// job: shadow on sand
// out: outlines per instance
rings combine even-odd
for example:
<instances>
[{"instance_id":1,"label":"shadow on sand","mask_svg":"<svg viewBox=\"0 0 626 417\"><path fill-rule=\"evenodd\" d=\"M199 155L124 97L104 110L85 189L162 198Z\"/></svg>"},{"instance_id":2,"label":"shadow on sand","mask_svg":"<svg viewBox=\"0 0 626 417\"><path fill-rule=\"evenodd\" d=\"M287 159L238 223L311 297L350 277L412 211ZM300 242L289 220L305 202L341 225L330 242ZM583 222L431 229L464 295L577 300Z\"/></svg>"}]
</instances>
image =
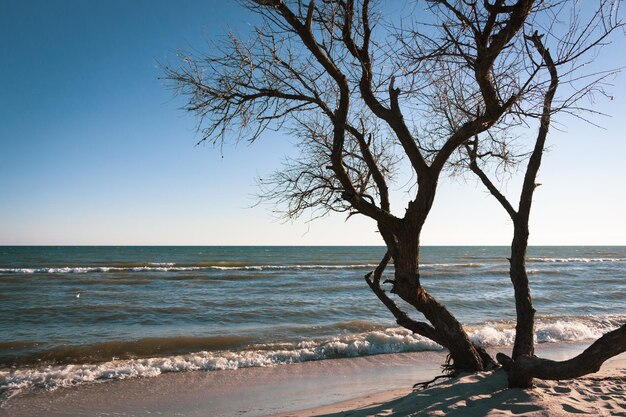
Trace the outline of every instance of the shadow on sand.
<instances>
[{"instance_id":1,"label":"shadow on sand","mask_svg":"<svg viewBox=\"0 0 626 417\"><path fill-rule=\"evenodd\" d=\"M541 411L542 408L533 403L535 399L533 393L517 389L506 389L506 374L502 371L498 371L479 374L463 375L433 386L427 390L413 392L403 397L384 403L360 409L320 415L320 417L348 417L383 416L421 416L476 417L490 415L521 415Z\"/></svg>"}]
</instances>

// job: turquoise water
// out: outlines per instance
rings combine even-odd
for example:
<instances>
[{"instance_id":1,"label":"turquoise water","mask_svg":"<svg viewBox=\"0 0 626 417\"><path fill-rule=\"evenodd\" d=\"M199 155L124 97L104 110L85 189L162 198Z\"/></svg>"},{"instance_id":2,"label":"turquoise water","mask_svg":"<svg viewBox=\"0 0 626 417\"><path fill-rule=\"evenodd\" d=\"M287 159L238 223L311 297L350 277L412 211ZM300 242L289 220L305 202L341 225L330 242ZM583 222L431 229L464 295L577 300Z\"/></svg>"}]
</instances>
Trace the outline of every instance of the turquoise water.
<instances>
[{"instance_id":1,"label":"turquoise water","mask_svg":"<svg viewBox=\"0 0 626 417\"><path fill-rule=\"evenodd\" d=\"M54 386L108 378L120 378L189 369L221 369L393 352L438 349L437 345L395 327L391 315L368 288L362 277L374 268L384 253L382 247L0 247L0 387ZM528 264L534 301L539 316L537 342L592 339L626 320L626 247L534 247L529 250ZM422 252L422 283L466 325L475 341L485 345L505 345L513 341L514 313L513 294L508 276L507 247L425 247ZM81 367L82 377L67 368L70 363Z\"/></svg>"}]
</instances>

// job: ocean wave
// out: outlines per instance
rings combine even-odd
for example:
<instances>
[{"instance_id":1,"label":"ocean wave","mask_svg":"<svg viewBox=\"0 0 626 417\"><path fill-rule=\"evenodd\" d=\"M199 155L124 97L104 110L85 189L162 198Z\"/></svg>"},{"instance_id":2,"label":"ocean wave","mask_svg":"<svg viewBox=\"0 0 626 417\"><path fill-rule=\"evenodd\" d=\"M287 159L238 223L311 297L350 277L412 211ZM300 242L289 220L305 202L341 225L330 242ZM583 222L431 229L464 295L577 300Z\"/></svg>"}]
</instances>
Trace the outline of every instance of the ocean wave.
<instances>
[{"instance_id":1,"label":"ocean wave","mask_svg":"<svg viewBox=\"0 0 626 417\"><path fill-rule=\"evenodd\" d=\"M210 270L227 271L231 270L250 271L329 269L360 269L377 268L377 263L343 264L315 264L257 265L238 262L203 262L181 265L171 262L153 262L145 264L89 266L69 266L0 268L0 274L66 274L124 272L180 272ZM491 274L508 273L508 267L501 263L458 262L460 263L423 263L419 266L426 271L447 271L451 268L455 270L466 268L476 269L481 268L485 269L484 273ZM626 258L567 258L531 257L526 260L530 263L613 263L626 262ZM553 271L529 270L533 273L554 273ZM393 265L388 266L393 270Z\"/></svg>"},{"instance_id":2,"label":"ocean wave","mask_svg":"<svg viewBox=\"0 0 626 417\"><path fill-rule=\"evenodd\" d=\"M225 335L223 336L193 337L187 336L152 338L147 338L136 340L108 341L95 344L60 346L36 353L15 358L8 357L0 357L0 364L7 365L14 367L38 365L44 363L50 365L64 363L92 363L109 361L113 358L129 359L134 358L176 354L204 350L216 351L221 350L241 350L255 341L248 337L233 335ZM0 343L0 348L10 351L19 348L25 348L45 344L44 342L26 341L24 342Z\"/></svg>"},{"instance_id":3,"label":"ocean wave","mask_svg":"<svg viewBox=\"0 0 626 417\"><path fill-rule=\"evenodd\" d=\"M275 270L336 269L356 269L375 268L377 264L356 264L334 265L322 264L300 265L256 265L234 266L213 265L193 266L177 266L174 264L167 266L157 266L157 263L144 266L121 267L119 266L84 266L62 267L19 268L0 268L0 274L14 273L21 274L41 274L45 273L54 274L75 274L99 272L101 273L116 272L177 272L211 270L221 270L225 271L234 270L270 271Z\"/></svg>"},{"instance_id":4,"label":"ocean wave","mask_svg":"<svg viewBox=\"0 0 626 417\"><path fill-rule=\"evenodd\" d=\"M477 268L486 266L487 264L471 262L469 263L420 263L420 267L423 268L436 268L441 267L445 268L450 267L462 267Z\"/></svg>"},{"instance_id":5,"label":"ocean wave","mask_svg":"<svg viewBox=\"0 0 626 417\"><path fill-rule=\"evenodd\" d=\"M98 363L51 365L33 368L0 370L0 392L5 396L30 389L53 389L91 382L142 377L152 377L167 372L202 370L209 371L269 366L319 360L407 352L416 352L442 349L439 345L403 328L386 328L349 335L344 335L322 340L309 340L296 343L274 343L254 344L240 350L215 350L148 358L119 359ZM578 317L544 317L539 319L536 326L535 342L542 343L594 339L622 324L626 320L626 316L615 316L593 317L582 316ZM466 327L472 342L485 347L511 346L514 339L514 321L508 320ZM222 348L242 341L226 339L220 341Z\"/></svg>"},{"instance_id":6,"label":"ocean wave","mask_svg":"<svg viewBox=\"0 0 626 417\"><path fill-rule=\"evenodd\" d=\"M599 338L603 334L620 326L626 321L626 316L610 315L611 316L547 317L538 318L536 322L534 339L535 343L549 343L569 341L580 341ZM514 321L503 321L486 323L475 327L469 326L467 329L472 342L484 347L492 347L512 345L515 337L515 326Z\"/></svg>"},{"instance_id":7,"label":"ocean wave","mask_svg":"<svg viewBox=\"0 0 626 417\"><path fill-rule=\"evenodd\" d=\"M527 275L548 275L569 276L576 276L576 272L580 270L572 268L567 269L527 269ZM585 269L580 269L583 271Z\"/></svg>"},{"instance_id":8,"label":"ocean wave","mask_svg":"<svg viewBox=\"0 0 626 417\"><path fill-rule=\"evenodd\" d=\"M53 267L31 268L0 268L0 273L7 273L40 274L46 273L53 274L76 274L98 272L104 272L102 273L121 271L137 272L150 271L156 272L179 271L192 271L202 269L201 267L188 267L166 266L147 266L125 267L106 266L88 267Z\"/></svg>"},{"instance_id":9,"label":"ocean wave","mask_svg":"<svg viewBox=\"0 0 626 417\"><path fill-rule=\"evenodd\" d=\"M372 269L379 265L375 263L343 264L291 264L279 265L271 264L261 265L247 264L240 262L202 262L191 264L184 264L180 265L172 262L155 262L146 264L87 266L28 267L8 268L0 268L0 274L67 274L125 272L177 272L211 270L226 271L257 271L327 269ZM419 266L426 270L434 270L450 268L472 268L491 267L494 265L470 262L468 263L424 263ZM389 269L393 269L393 265L389 265Z\"/></svg>"},{"instance_id":10,"label":"ocean wave","mask_svg":"<svg viewBox=\"0 0 626 417\"><path fill-rule=\"evenodd\" d=\"M373 331L351 336L336 337L323 341L303 341L296 344L271 344L257 345L250 349L238 351L204 351L188 354L152 358L116 360L95 364L75 364L46 366L41 368L0 371L0 392L11 395L17 390L21 391L35 388L44 389L52 389L76 385L81 383L141 377L153 377L165 372L173 372L199 370L209 371L255 367L264 367L276 365L335 358L352 357L388 353L411 352L440 349L438 345L431 341L401 328L393 328L380 331Z\"/></svg>"},{"instance_id":11,"label":"ocean wave","mask_svg":"<svg viewBox=\"0 0 626 417\"><path fill-rule=\"evenodd\" d=\"M255 265L235 267L223 266L217 266L205 267L207 268L221 270L289 270L312 269L355 269L376 268L378 264L352 264L340 265L318 264L314 265L261 265L255 266Z\"/></svg>"},{"instance_id":12,"label":"ocean wave","mask_svg":"<svg viewBox=\"0 0 626 417\"><path fill-rule=\"evenodd\" d=\"M526 259L528 262L549 263L599 263L626 262L626 259L622 258L560 258L538 257L531 258Z\"/></svg>"}]
</instances>

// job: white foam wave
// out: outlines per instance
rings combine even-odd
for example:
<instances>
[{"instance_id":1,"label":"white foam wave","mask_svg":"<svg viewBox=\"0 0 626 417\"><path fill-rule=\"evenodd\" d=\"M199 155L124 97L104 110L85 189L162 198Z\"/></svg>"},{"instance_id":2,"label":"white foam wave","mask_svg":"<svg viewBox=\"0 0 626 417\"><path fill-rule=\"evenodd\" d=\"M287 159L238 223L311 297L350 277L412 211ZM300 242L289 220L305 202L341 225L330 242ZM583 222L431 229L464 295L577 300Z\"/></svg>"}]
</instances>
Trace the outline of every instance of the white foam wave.
<instances>
[{"instance_id":1,"label":"white foam wave","mask_svg":"<svg viewBox=\"0 0 626 417\"><path fill-rule=\"evenodd\" d=\"M528 258L528 262L534 262L557 263L601 263L622 262L626 262L626 259L622 258L555 258L539 257L537 258Z\"/></svg>"},{"instance_id":2,"label":"white foam wave","mask_svg":"<svg viewBox=\"0 0 626 417\"><path fill-rule=\"evenodd\" d=\"M571 341L576 341L599 338L603 334L617 327L611 321L601 322L594 322L557 320L553 322L541 323L536 326L535 337L535 342L542 343L548 342Z\"/></svg>"},{"instance_id":3,"label":"white foam wave","mask_svg":"<svg viewBox=\"0 0 626 417\"><path fill-rule=\"evenodd\" d=\"M0 268L0 273L21 273L25 274L44 273L64 274L71 273L112 272L120 271L137 272L155 272L211 270L289 270L312 269L352 269L375 268L377 264L359 264L337 265L261 265L239 266L221 266L217 265L205 266L176 266L172 263L161 263L148 266L124 267L107 266L87 267L58 267L36 268Z\"/></svg>"},{"instance_id":4,"label":"white foam wave","mask_svg":"<svg viewBox=\"0 0 626 417\"><path fill-rule=\"evenodd\" d=\"M120 360L115 360L98 364L74 364L49 366L38 368L14 369L0 371L0 392L13 393L35 388L52 389L91 382L140 377L153 377L165 372L204 370L208 371L268 366L343 357L352 357L391 353L412 352L442 349L437 344L403 328L384 329L337 337L322 341L305 341L295 344L290 343L257 345L241 351L207 351L166 357ZM603 334L618 327L626 320L626 316L607 316L603 317L555 317L541 318L537 321L535 340L538 344L563 341L579 341L598 338ZM514 340L514 324L510 322L493 322L467 328L472 341L480 346L491 347L512 345Z\"/></svg>"},{"instance_id":5,"label":"white foam wave","mask_svg":"<svg viewBox=\"0 0 626 417\"><path fill-rule=\"evenodd\" d=\"M549 317L541 318L536 322L534 339L535 343L548 343L568 341L582 341L590 339L597 339L605 333L618 327L626 321L626 317L616 316L608 316L604 317L589 317L567 318ZM483 347L505 346L514 344L515 331L514 324L510 323L503 324L499 323L488 323L476 328L469 328L468 331L471 341Z\"/></svg>"},{"instance_id":6,"label":"white foam wave","mask_svg":"<svg viewBox=\"0 0 626 417\"><path fill-rule=\"evenodd\" d=\"M514 341L515 331L513 327L492 325L486 325L478 328L468 331L471 341L476 344L483 347L505 346L513 344Z\"/></svg>"},{"instance_id":7,"label":"white foam wave","mask_svg":"<svg viewBox=\"0 0 626 417\"><path fill-rule=\"evenodd\" d=\"M355 269L374 268L378 266L375 264L358 264L336 265L269 265L247 266L212 266L206 267L206 269L229 270L289 270L312 269Z\"/></svg>"},{"instance_id":8,"label":"white foam wave","mask_svg":"<svg viewBox=\"0 0 626 417\"><path fill-rule=\"evenodd\" d=\"M469 263L422 263L421 262L420 267L425 268L437 268L441 267L446 268L452 267L456 268L459 267L463 267L476 268L486 266L486 264L471 262Z\"/></svg>"},{"instance_id":9,"label":"white foam wave","mask_svg":"<svg viewBox=\"0 0 626 417\"><path fill-rule=\"evenodd\" d=\"M374 268L378 265L373 263L357 264L343 264L339 265L329 264L259 265L239 265L235 266L229 265L177 265L171 262L156 262L141 266L78 266L44 267L0 268L0 273L21 273L25 274L44 273L64 274L69 273L114 272L118 271L139 272L178 272L204 270L260 270L296 270L319 269L357 269ZM559 258L538 257L534 258L528 258L528 262L543 263L605 263L626 262L625 258ZM469 263L426 263L419 265L424 269L449 268L467 268L496 267L500 264L487 264L471 262ZM530 270L530 273L537 273L539 270Z\"/></svg>"},{"instance_id":10,"label":"white foam wave","mask_svg":"<svg viewBox=\"0 0 626 417\"><path fill-rule=\"evenodd\" d=\"M99 364L74 364L33 369L20 369L8 371L0 371L0 391L11 391L35 388L52 389L90 382L141 377L153 377L165 372L203 370L207 371L269 366L342 357L353 357L387 353L410 352L439 349L438 345L431 341L402 328L392 328L384 330L368 332L350 336L336 337L322 342L305 341L283 348L272 349L272 345L260 345L253 349L233 352L229 351L201 352L190 354L156 358L116 360Z\"/></svg>"},{"instance_id":11,"label":"white foam wave","mask_svg":"<svg viewBox=\"0 0 626 417\"><path fill-rule=\"evenodd\" d=\"M133 272L152 271L160 271L164 272L169 271L189 271L203 269L199 267L180 267L158 266L123 267L114 267L101 266L97 267L61 267L39 268L0 268L0 273L22 273L26 274L43 273L63 274L76 273L106 272L125 271Z\"/></svg>"},{"instance_id":12,"label":"white foam wave","mask_svg":"<svg viewBox=\"0 0 626 417\"><path fill-rule=\"evenodd\" d=\"M376 268L378 264L339 264L341 265L330 264L258 265L224 266L220 265L186 266L181 266L174 263L150 263L149 265L128 267L118 266L103 266L43 267L35 268L31 267L25 268L0 268L0 273L21 273L26 274L43 273L66 274L72 273L113 272L121 272L125 271L132 272L166 272L208 270L255 270L259 271L268 270L298 270L321 269L357 269ZM422 264L421 267L427 269L433 268L460 267L467 267L474 268L484 266L483 264L477 263L433 263L431 264Z\"/></svg>"}]
</instances>

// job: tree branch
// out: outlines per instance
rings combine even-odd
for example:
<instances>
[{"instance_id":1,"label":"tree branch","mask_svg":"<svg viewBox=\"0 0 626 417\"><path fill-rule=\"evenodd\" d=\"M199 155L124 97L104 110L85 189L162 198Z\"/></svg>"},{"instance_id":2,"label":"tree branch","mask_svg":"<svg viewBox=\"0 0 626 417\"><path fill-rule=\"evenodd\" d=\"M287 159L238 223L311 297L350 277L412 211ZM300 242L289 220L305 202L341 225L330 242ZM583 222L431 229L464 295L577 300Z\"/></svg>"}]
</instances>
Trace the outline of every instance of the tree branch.
<instances>
[{"instance_id":1,"label":"tree branch","mask_svg":"<svg viewBox=\"0 0 626 417\"><path fill-rule=\"evenodd\" d=\"M392 299L388 297L386 293L380 286L380 279L391 257L390 253L387 252L376 269L372 272L365 275L365 280L371 289L395 317L397 324L410 330L415 333L428 338L445 347L445 342L439 335L435 328L427 323L416 321L410 318L407 313L401 310ZM374 276L371 280L372 273Z\"/></svg>"},{"instance_id":2,"label":"tree branch","mask_svg":"<svg viewBox=\"0 0 626 417\"><path fill-rule=\"evenodd\" d=\"M348 0L345 9L345 21L343 29L343 40L348 50L360 63L361 75L359 86L362 98L370 110L378 117L385 121L395 133L417 175L425 175L428 170L427 164L405 122L398 101L399 90L394 88L393 76L389 86L389 94L391 102L391 108L385 107L376 97L372 88L373 76L371 58L368 53L370 36L369 34L368 1L364 3L362 11L362 18L365 23L364 45L359 49L352 38L351 33L353 14L353 0Z\"/></svg>"},{"instance_id":3,"label":"tree branch","mask_svg":"<svg viewBox=\"0 0 626 417\"><path fill-rule=\"evenodd\" d=\"M481 168L477 165L477 157L478 137L476 136L474 140L473 149L466 145L466 149L470 159L469 167L471 171L475 173L488 190L500 203L507 212L513 221L517 218L517 213L505 196L497 188Z\"/></svg>"}]
</instances>

